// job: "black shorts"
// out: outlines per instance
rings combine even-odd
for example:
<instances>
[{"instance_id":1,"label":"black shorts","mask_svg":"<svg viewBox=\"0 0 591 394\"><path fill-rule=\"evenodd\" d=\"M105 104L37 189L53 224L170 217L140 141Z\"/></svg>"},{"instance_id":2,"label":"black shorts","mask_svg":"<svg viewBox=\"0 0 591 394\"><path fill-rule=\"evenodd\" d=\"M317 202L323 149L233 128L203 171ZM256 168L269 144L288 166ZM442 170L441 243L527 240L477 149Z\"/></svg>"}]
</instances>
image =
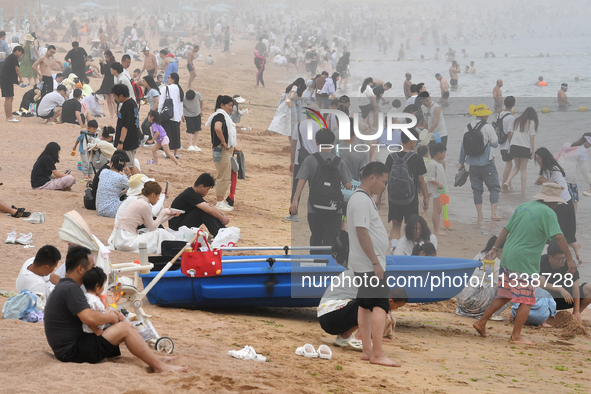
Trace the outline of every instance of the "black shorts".
<instances>
[{"instance_id":1,"label":"black shorts","mask_svg":"<svg viewBox=\"0 0 591 394\"><path fill-rule=\"evenodd\" d=\"M37 116L43 119L49 119L54 117L56 113L55 110L56 109L52 109L48 115L39 115Z\"/></svg>"},{"instance_id":2,"label":"black shorts","mask_svg":"<svg viewBox=\"0 0 591 394\"><path fill-rule=\"evenodd\" d=\"M98 336L94 334L84 333L64 355L57 357L59 361L66 362L83 363L87 362L91 364L94 364L99 362L106 358L116 357L121 355L119 347L111 344L102 336Z\"/></svg>"},{"instance_id":3,"label":"black shorts","mask_svg":"<svg viewBox=\"0 0 591 394\"><path fill-rule=\"evenodd\" d=\"M549 292L553 297L556 303L556 310L564 310L569 309L574 307L574 303L572 304L567 303L565 299L557 292L549 291ZM587 286L587 281L579 286L580 296L581 301L584 297L583 289L586 284ZM572 295L571 291L568 292Z\"/></svg>"},{"instance_id":4,"label":"black shorts","mask_svg":"<svg viewBox=\"0 0 591 394\"><path fill-rule=\"evenodd\" d=\"M558 204L554 211L555 211L560 228L568 244L576 243L576 215L574 205L572 198L566 204Z\"/></svg>"},{"instance_id":5,"label":"black shorts","mask_svg":"<svg viewBox=\"0 0 591 394\"><path fill-rule=\"evenodd\" d=\"M453 86L457 86L458 82L458 80L456 79L452 79L454 78L450 79L450 84Z\"/></svg>"},{"instance_id":6,"label":"black shorts","mask_svg":"<svg viewBox=\"0 0 591 394\"><path fill-rule=\"evenodd\" d=\"M502 149L500 152L501 152L502 159L504 162L508 162L512 161L513 158L509 150Z\"/></svg>"},{"instance_id":7,"label":"black shorts","mask_svg":"<svg viewBox=\"0 0 591 394\"><path fill-rule=\"evenodd\" d=\"M371 280L372 277L375 277L375 273L372 271L370 272L355 272L355 277L361 277L362 281L362 285L359 287L356 300L359 307L373 311L374 307L382 308L387 314L390 309L389 300L388 295L389 297L390 288L388 287L386 273L382 280Z\"/></svg>"},{"instance_id":8,"label":"black shorts","mask_svg":"<svg viewBox=\"0 0 591 394\"><path fill-rule=\"evenodd\" d=\"M449 91L447 91L442 94L442 99L448 99L450 94Z\"/></svg>"},{"instance_id":9,"label":"black shorts","mask_svg":"<svg viewBox=\"0 0 591 394\"><path fill-rule=\"evenodd\" d=\"M372 103L369 104L361 106L360 107L362 115L362 119L364 119L372 112L374 108Z\"/></svg>"},{"instance_id":10,"label":"black shorts","mask_svg":"<svg viewBox=\"0 0 591 394\"><path fill-rule=\"evenodd\" d=\"M80 114L81 120L82 120L82 124L83 126L86 122L85 116L84 114ZM63 123L78 124L78 120L77 119L73 121L75 122L65 122Z\"/></svg>"},{"instance_id":11,"label":"black shorts","mask_svg":"<svg viewBox=\"0 0 591 394\"><path fill-rule=\"evenodd\" d=\"M419 214L418 203L418 197L414 197L416 198L410 204L406 205L402 205L394 204L389 202L388 218L388 222L394 220L398 222L408 221L411 216Z\"/></svg>"},{"instance_id":12,"label":"black shorts","mask_svg":"<svg viewBox=\"0 0 591 394\"><path fill-rule=\"evenodd\" d=\"M189 72L192 72L194 69L192 65L191 64L187 64L187 68Z\"/></svg>"},{"instance_id":13,"label":"black shorts","mask_svg":"<svg viewBox=\"0 0 591 394\"><path fill-rule=\"evenodd\" d=\"M510 148L510 153L513 158L521 158L530 159L531 157L531 149L529 148L524 147L515 145L511 145Z\"/></svg>"},{"instance_id":14,"label":"black shorts","mask_svg":"<svg viewBox=\"0 0 591 394\"><path fill-rule=\"evenodd\" d=\"M190 134L193 134L198 131L201 131L201 115L199 115L195 117L185 117L186 124L187 128L186 132Z\"/></svg>"},{"instance_id":15,"label":"black shorts","mask_svg":"<svg viewBox=\"0 0 591 394\"><path fill-rule=\"evenodd\" d=\"M358 304L356 300L352 300L346 305L343 308L330 312L319 317L319 322L322 329L327 333L333 335L339 335L357 326L358 326Z\"/></svg>"},{"instance_id":16,"label":"black shorts","mask_svg":"<svg viewBox=\"0 0 591 394\"><path fill-rule=\"evenodd\" d=\"M289 63L293 64L297 64L297 58L289 58L288 61Z\"/></svg>"},{"instance_id":17,"label":"black shorts","mask_svg":"<svg viewBox=\"0 0 591 394\"><path fill-rule=\"evenodd\" d=\"M0 78L0 90L1 88L2 97L14 97L14 84L11 82L5 79Z\"/></svg>"},{"instance_id":18,"label":"black shorts","mask_svg":"<svg viewBox=\"0 0 591 394\"><path fill-rule=\"evenodd\" d=\"M156 71L156 69L151 69L153 70L147 70L148 75L152 77L155 77Z\"/></svg>"}]
</instances>

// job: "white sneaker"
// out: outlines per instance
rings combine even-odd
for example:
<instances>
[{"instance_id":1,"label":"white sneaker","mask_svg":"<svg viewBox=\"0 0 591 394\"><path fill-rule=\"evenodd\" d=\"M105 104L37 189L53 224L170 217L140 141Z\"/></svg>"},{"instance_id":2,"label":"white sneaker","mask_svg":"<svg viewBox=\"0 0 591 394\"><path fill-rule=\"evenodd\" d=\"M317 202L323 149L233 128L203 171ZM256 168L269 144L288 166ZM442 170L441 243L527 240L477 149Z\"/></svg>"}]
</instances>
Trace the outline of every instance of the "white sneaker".
<instances>
[{"instance_id":1,"label":"white sneaker","mask_svg":"<svg viewBox=\"0 0 591 394\"><path fill-rule=\"evenodd\" d=\"M8 235L6 241L5 239L5 244L15 244L16 240L16 236L17 236L16 230L13 231L13 232L6 234Z\"/></svg>"},{"instance_id":2,"label":"white sneaker","mask_svg":"<svg viewBox=\"0 0 591 394\"><path fill-rule=\"evenodd\" d=\"M299 220L298 215L294 215L290 214L289 215L284 218L284 219L289 221L298 222Z\"/></svg>"},{"instance_id":3,"label":"white sneaker","mask_svg":"<svg viewBox=\"0 0 591 394\"><path fill-rule=\"evenodd\" d=\"M187 151L195 151L195 147L193 146L189 146L187 149Z\"/></svg>"},{"instance_id":4,"label":"white sneaker","mask_svg":"<svg viewBox=\"0 0 591 394\"><path fill-rule=\"evenodd\" d=\"M31 243L32 243L32 233L30 233L26 235L21 233L21 237L17 239L16 238L16 243L23 245L27 245Z\"/></svg>"},{"instance_id":5,"label":"white sneaker","mask_svg":"<svg viewBox=\"0 0 591 394\"><path fill-rule=\"evenodd\" d=\"M33 212L30 217L23 219L26 222L36 224L45 223L45 213L37 212Z\"/></svg>"},{"instance_id":6,"label":"white sneaker","mask_svg":"<svg viewBox=\"0 0 591 394\"><path fill-rule=\"evenodd\" d=\"M225 201L221 201L216 204L216 208L222 211L224 211L229 212L234 210L234 207L232 207Z\"/></svg>"},{"instance_id":7,"label":"white sneaker","mask_svg":"<svg viewBox=\"0 0 591 394\"><path fill-rule=\"evenodd\" d=\"M194 149L193 150L197 152L201 152L202 150L202 149L195 145L196 146L193 146Z\"/></svg>"},{"instance_id":8,"label":"white sneaker","mask_svg":"<svg viewBox=\"0 0 591 394\"><path fill-rule=\"evenodd\" d=\"M335 346L342 347L347 347L348 345L348 337L347 339L343 338L339 335L337 335L337 336L333 343Z\"/></svg>"}]
</instances>

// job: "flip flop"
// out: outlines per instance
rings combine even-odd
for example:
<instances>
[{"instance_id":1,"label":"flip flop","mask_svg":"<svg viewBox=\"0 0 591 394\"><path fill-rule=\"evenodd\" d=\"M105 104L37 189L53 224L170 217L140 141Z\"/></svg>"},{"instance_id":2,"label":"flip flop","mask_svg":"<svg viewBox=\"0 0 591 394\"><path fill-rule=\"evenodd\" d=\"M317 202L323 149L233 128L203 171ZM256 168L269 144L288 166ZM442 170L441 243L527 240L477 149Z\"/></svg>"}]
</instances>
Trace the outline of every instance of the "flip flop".
<instances>
[{"instance_id":1,"label":"flip flop","mask_svg":"<svg viewBox=\"0 0 591 394\"><path fill-rule=\"evenodd\" d=\"M354 335L350 335L352 336L347 340L347 345L354 350L358 351L362 351L363 349L363 345L361 340L356 339Z\"/></svg>"},{"instance_id":2,"label":"flip flop","mask_svg":"<svg viewBox=\"0 0 591 394\"><path fill-rule=\"evenodd\" d=\"M306 344L302 347L300 347L296 349L296 355L303 356L309 358L317 358L318 354L315 349L311 344Z\"/></svg>"},{"instance_id":3,"label":"flip flop","mask_svg":"<svg viewBox=\"0 0 591 394\"><path fill-rule=\"evenodd\" d=\"M17 123L15 122L20 122L18 119L12 118L9 120L8 121L8 122Z\"/></svg>"},{"instance_id":4,"label":"flip flop","mask_svg":"<svg viewBox=\"0 0 591 394\"><path fill-rule=\"evenodd\" d=\"M323 344L319 346L317 355L322 359L330 360L332 357L332 352L330 348L327 345Z\"/></svg>"},{"instance_id":5,"label":"flip flop","mask_svg":"<svg viewBox=\"0 0 591 394\"><path fill-rule=\"evenodd\" d=\"M235 358L243 360L252 360L262 362L266 362L266 357L262 356L261 354L257 354L255 350L250 346L246 346L239 351L232 350L228 351L228 355Z\"/></svg>"},{"instance_id":6,"label":"flip flop","mask_svg":"<svg viewBox=\"0 0 591 394\"><path fill-rule=\"evenodd\" d=\"M17 212L13 215L9 215L15 218L26 218L30 216L31 214L30 212L26 212L25 208L17 208L14 206L12 206L12 208L17 210Z\"/></svg>"}]
</instances>

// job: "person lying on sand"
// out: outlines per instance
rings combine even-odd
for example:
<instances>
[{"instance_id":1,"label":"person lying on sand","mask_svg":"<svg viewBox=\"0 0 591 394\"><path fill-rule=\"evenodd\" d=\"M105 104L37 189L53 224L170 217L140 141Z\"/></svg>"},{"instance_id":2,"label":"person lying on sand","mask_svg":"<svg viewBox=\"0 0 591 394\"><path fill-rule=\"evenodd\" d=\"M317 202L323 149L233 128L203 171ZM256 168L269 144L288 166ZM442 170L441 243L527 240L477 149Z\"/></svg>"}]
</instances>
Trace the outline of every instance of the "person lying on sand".
<instances>
[{"instance_id":1,"label":"person lying on sand","mask_svg":"<svg viewBox=\"0 0 591 394\"><path fill-rule=\"evenodd\" d=\"M118 311L112 311L105 313L91 310L81 287L84 274L95 265L89 249L81 246L75 246L69 250L66 259L66 276L59 281L48 300L45 309L44 322L46 338L57 359L63 362L89 363L94 364L106 358L121 356L119 345L124 342L130 352L150 366L154 372L181 371L186 371L188 366L175 366L168 364L177 357L158 357L151 350L133 325ZM93 327L110 322L110 327L99 331L100 335L83 332L82 323Z\"/></svg>"}]
</instances>

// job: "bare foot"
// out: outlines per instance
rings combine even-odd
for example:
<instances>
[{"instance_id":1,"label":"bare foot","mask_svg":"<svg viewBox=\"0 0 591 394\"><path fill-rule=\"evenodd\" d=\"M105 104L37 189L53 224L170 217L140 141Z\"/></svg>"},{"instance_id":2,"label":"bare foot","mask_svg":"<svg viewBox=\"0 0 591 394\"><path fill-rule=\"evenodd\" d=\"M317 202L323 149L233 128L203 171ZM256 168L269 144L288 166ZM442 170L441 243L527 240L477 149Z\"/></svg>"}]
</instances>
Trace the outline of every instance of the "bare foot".
<instances>
[{"instance_id":1,"label":"bare foot","mask_svg":"<svg viewBox=\"0 0 591 394\"><path fill-rule=\"evenodd\" d=\"M369 356L367 353L363 353L363 351L360 357L362 359L360 360L369 361L371 357L371 353Z\"/></svg>"},{"instance_id":2,"label":"bare foot","mask_svg":"<svg viewBox=\"0 0 591 394\"><path fill-rule=\"evenodd\" d=\"M502 186L502 190L503 192L507 192L509 189L509 185L506 183L505 182Z\"/></svg>"},{"instance_id":3,"label":"bare foot","mask_svg":"<svg viewBox=\"0 0 591 394\"><path fill-rule=\"evenodd\" d=\"M541 327L544 328L553 328L550 324L543 322L545 323L542 323Z\"/></svg>"},{"instance_id":4,"label":"bare foot","mask_svg":"<svg viewBox=\"0 0 591 394\"><path fill-rule=\"evenodd\" d=\"M480 321L478 321L473 324L473 328L483 337L487 337L485 324L480 323Z\"/></svg>"},{"instance_id":5,"label":"bare foot","mask_svg":"<svg viewBox=\"0 0 591 394\"><path fill-rule=\"evenodd\" d=\"M519 344L531 346L536 346L536 343L532 342L528 340L523 337L521 337L518 339L513 339L513 337L511 335L509 342L513 344Z\"/></svg>"},{"instance_id":6,"label":"bare foot","mask_svg":"<svg viewBox=\"0 0 591 394\"><path fill-rule=\"evenodd\" d=\"M582 263L579 252L581 247L582 246L578 243L573 243L568 246L571 246L575 253L575 256L580 265Z\"/></svg>"},{"instance_id":7,"label":"bare foot","mask_svg":"<svg viewBox=\"0 0 591 394\"><path fill-rule=\"evenodd\" d=\"M165 364L163 364L161 368L157 369L154 369L155 374L156 373L169 372L184 372L188 370L188 366L176 366Z\"/></svg>"},{"instance_id":8,"label":"bare foot","mask_svg":"<svg viewBox=\"0 0 591 394\"><path fill-rule=\"evenodd\" d=\"M374 364L386 366L395 367L401 367L401 365L388 359L387 357L383 356L384 357L376 358L370 358L370 364Z\"/></svg>"},{"instance_id":9,"label":"bare foot","mask_svg":"<svg viewBox=\"0 0 591 394\"><path fill-rule=\"evenodd\" d=\"M498 215L492 215L491 218L493 221L498 221L503 218L502 216Z\"/></svg>"},{"instance_id":10,"label":"bare foot","mask_svg":"<svg viewBox=\"0 0 591 394\"><path fill-rule=\"evenodd\" d=\"M168 363L172 362L172 361L177 359L179 357L173 356L158 356L158 358L162 361L166 363Z\"/></svg>"},{"instance_id":11,"label":"bare foot","mask_svg":"<svg viewBox=\"0 0 591 394\"><path fill-rule=\"evenodd\" d=\"M385 337L383 337L382 340L382 342L393 342L393 339Z\"/></svg>"}]
</instances>

